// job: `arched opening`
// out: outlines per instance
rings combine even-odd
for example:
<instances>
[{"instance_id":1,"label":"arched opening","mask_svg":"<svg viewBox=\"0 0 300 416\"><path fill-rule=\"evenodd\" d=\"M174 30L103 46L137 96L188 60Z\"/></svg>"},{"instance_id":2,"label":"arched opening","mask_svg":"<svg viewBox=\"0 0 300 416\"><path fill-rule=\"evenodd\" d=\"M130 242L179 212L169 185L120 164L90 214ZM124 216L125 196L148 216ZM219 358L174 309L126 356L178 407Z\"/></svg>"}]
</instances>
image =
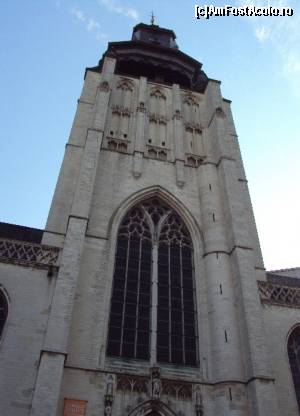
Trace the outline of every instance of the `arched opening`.
<instances>
[{"instance_id":1,"label":"arched opening","mask_svg":"<svg viewBox=\"0 0 300 416\"><path fill-rule=\"evenodd\" d=\"M163 362L187 365L196 365L198 361L198 343L194 275L193 250L191 238L187 228L178 214L165 203L155 197L146 200L131 208L122 221L118 231L115 260L112 297L107 349L107 355L130 358L149 359L153 362Z\"/></svg>"},{"instance_id":2,"label":"arched opening","mask_svg":"<svg viewBox=\"0 0 300 416\"><path fill-rule=\"evenodd\" d=\"M299 411L300 409L300 326L297 326L291 333L288 339L288 345L287 343L289 362L290 366L297 400Z\"/></svg>"},{"instance_id":3,"label":"arched opening","mask_svg":"<svg viewBox=\"0 0 300 416\"><path fill-rule=\"evenodd\" d=\"M174 412L170 407L160 400L149 400L137 406L136 408L129 412L128 416L177 416Z\"/></svg>"},{"instance_id":4,"label":"arched opening","mask_svg":"<svg viewBox=\"0 0 300 416\"><path fill-rule=\"evenodd\" d=\"M8 302L6 297L3 291L0 288L0 338L1 338L5 324L7 319L8 311Z\"/></svg>"}]
</instances>

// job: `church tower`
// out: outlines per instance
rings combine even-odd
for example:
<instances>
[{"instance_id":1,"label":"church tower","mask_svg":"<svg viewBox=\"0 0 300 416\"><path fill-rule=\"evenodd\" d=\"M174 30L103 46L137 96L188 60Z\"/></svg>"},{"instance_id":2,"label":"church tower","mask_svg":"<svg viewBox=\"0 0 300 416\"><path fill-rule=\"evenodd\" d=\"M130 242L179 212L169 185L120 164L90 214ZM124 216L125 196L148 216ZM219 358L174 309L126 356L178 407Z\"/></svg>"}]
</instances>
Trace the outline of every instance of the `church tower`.
<instances>
[{"instance_id":1,"label":"church tower","mask_svg":"<svg viewBox=\"0 0 300 416\"><path fill-rule=\"evenodd\" d=\"M248 189L229 102L221 96L220 82L207 77L200 63L178 49L174 32L156 25L137 24L130 41L111 42L97 67L87 68L83 87L43 237L42 245L59 247L59 267L53 269L55 284L32 397L31 416L109 415L118 416L212 416L216 415L253 416L279 415L265 332L257 282L266 280Z\"/></svg>"}]
</instances>

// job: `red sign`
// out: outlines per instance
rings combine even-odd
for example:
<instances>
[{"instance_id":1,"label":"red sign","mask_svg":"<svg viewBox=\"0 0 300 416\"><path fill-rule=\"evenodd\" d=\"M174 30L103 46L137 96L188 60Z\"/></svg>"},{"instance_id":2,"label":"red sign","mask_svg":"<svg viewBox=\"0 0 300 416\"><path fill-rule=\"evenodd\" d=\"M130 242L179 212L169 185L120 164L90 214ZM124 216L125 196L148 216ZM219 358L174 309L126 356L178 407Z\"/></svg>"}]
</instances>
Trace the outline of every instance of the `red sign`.
<instances>
[{"instance_id":1,"label":"red sign","mask_svg":"<svg viewBox=\"0 0 300 416\"><path fill-rule=\"evenodd\" d=\"M64 404L64 416L85 416L86 411L87 401L71 399L65 399Z\"/></svg>"}]
</instances>

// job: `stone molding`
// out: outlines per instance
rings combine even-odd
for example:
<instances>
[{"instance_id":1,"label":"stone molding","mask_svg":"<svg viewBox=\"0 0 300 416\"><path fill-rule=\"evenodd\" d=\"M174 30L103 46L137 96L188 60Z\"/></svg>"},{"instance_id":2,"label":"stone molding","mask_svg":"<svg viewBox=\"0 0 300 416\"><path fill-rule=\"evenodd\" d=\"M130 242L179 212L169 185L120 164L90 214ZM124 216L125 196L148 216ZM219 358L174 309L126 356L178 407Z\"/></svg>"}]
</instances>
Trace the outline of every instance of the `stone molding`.
<instances>
[{"instance_id":1,"label":"stone molding","mask_svg":"<svg viewBox=\"0 0 300 416\"><path fill-rule=\"evenodd\" d=\"M271 304L288 307L300 308L300 288L296 287L284 286L272 283L265 281L258 281L258 289L262 303L266 303Z\"/></svg>"},{"instance_id":2,"label":"stone molding","mask_svg":"<svg viewBox=\"0 0 300 416\"><path fill-rule=\"evenodd\" d=\"M0 261L2 262L11 263L33 267L46 268L46 270L50 266L58 266L59 255L60 249L56 247L52 247L43 245L20 241L10 240L4 239L0 239Z\"/></svg>"}]
</instances>

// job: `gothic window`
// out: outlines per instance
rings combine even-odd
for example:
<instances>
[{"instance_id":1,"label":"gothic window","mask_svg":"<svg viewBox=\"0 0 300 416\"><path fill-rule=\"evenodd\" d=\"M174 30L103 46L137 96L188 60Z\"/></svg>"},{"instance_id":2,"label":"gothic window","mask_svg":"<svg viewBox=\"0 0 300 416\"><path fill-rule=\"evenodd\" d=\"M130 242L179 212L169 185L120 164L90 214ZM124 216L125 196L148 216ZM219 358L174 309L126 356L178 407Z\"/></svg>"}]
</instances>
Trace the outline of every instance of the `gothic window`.
<instances>
[{"instance_id":1,"label":"gothic window","mask_svg":"<svg viewBox=\"0 0 300 416\"><path fill-rule=\"evenodd\" d=\"M297 401L299 410L300 410L300 328L298 325L290 335L288 341L288 353L290 366L292 374Z\"/></svg>"},{"instance_id":2,"label":"gothic window","mask_svg":"<svg viewBox=\"0 0 300 416\"><path fill-rule=\"evenodd\" d=\"M5 295L1 289L0 292L0 339L4 328L8 313L8 303Z\"/></svg>"},{"instance_id":3,"label":"gothic window","mask_svg":"<svg viewBox=\"0 0 300 416\"><path fill-rule=\"evenodd\" d=\"M134 358L149 359L153 362L163 362L190 365L196 365L198 361L197 352L198 346L193 257L193 249L191 239L188 231L178 214L156 198L152 198L143 202L129 211L121 223L118 233L115 261L107 353L111 356Z\"/></svg>"}]
</instances>

